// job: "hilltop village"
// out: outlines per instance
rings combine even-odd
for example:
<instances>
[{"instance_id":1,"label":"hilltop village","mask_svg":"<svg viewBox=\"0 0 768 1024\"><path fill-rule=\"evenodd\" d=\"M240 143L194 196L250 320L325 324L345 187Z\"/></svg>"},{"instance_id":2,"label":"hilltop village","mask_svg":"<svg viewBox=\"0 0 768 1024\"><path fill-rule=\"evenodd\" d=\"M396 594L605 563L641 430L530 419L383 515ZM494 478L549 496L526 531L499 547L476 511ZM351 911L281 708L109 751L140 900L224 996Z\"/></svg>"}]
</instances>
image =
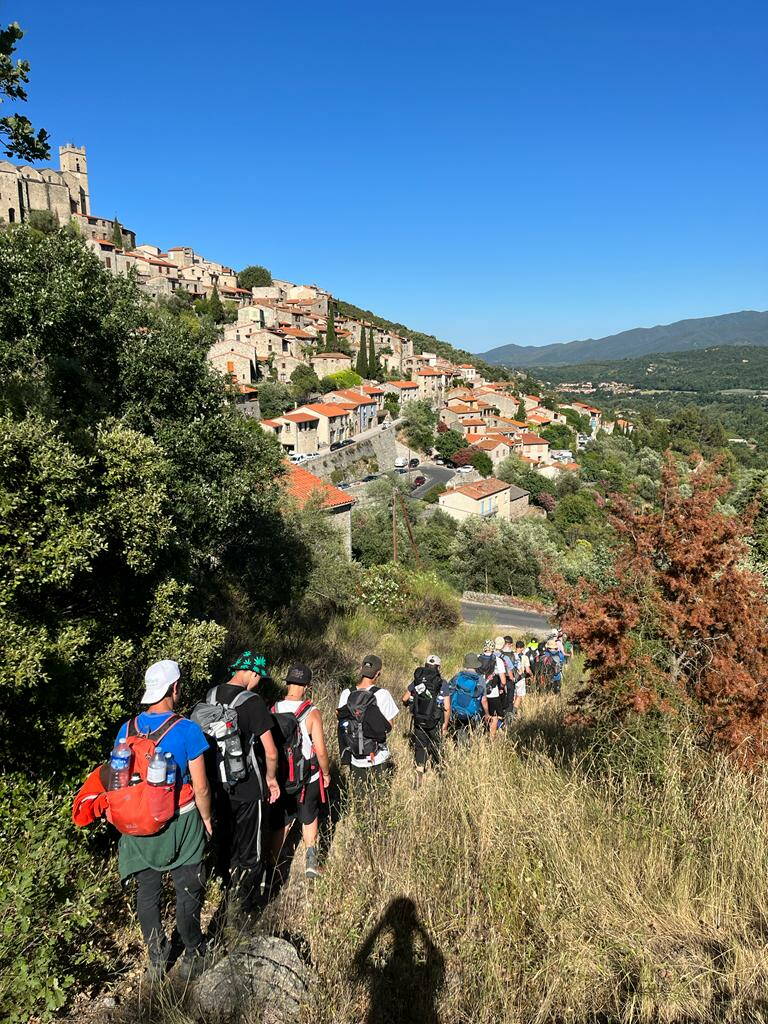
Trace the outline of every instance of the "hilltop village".
<instances>
[{"instance_id":1,"label":"hilltop village","mask_svg":"<svg viewBox=\"0 0 768 1024\"><path fill-rule=\"evenodd\" d=\"M437 433L452 430L463 439L462 459L441 458L437 449L421 453L435 464L456 470L454 477L446 480L438 504L458 520L473 514L513 518L528 509L527 494L472 466L472 455L485 452L493 469L512 454L549 479L580 471L574 450L554 447L542 433L560 424L579 423L578 448L600 432L632 432L629 420L606 421L599 409L583 401L552 401L537 394L521 393L522 374L505 381L486 380L480 367L469 361L455 363L434 351L416 351L413 339L362 317L346 316L331 293L315 285L274 279L246 288L232 267L207 258L185 244L164 249L149 243L137 244L135 232L117 220L92 213L86 148L68 144L60 148L60 170L0 163L0 213L8 223L32 222L42 216L73 226L109 273L132 276L141 290L156 301L216 302L227 314L209 351L210 364L229 378L243 413L254 417L278 440L292 466L290 487L300 500L306 499L316 485L324 491L326 508L347 513L356 499L335 484L354 485L351 459L335 460L333 454L391 428L392 442L384 455L378 447L376 469L385 471L418 461L403 445L398 430L410 402L425 402L437 417ZM300 379L308 383L306 401L293 400L276 415L262 415L260 392L266 382L290 385Z\"/></svg>"}]
</instances>

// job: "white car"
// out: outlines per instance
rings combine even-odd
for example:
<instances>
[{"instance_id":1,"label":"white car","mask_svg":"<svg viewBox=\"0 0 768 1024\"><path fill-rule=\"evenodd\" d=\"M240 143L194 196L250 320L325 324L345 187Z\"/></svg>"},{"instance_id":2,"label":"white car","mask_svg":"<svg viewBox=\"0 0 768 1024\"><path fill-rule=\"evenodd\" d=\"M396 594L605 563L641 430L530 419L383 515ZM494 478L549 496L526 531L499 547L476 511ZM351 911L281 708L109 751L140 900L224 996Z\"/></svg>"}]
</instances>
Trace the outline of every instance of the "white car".
<instances>
[{"instance_id":1,"label":"white car","mask_svg":"<svg viewBox=\"0 0 768 1024\"><path fill-rule=\"evenodd\" d=\"M458 467L458 473L469 473L474 472L474 467L467 465Z\"/></svg>"},{"instance_id":2,"label":"white car","mask_svg":"<svg viewBox=\"0 0 768 1024\"><path fill-rule=\"evenodd\" d=\"M408 460L404 457L400 456L395 459L394 464L395 468L405 468L408 464Z\"/></svg>"},{"instance_id":3,"label":"white car","mask_svg":"<svg viewBox=\"0 0 768 1024\"><path fill-rule=\"evenodd\" d=\"M304 454L297 454L293 453L288 457L293 464L298 465L306 461L310 457Z\"/></svg>"}]
</instances>

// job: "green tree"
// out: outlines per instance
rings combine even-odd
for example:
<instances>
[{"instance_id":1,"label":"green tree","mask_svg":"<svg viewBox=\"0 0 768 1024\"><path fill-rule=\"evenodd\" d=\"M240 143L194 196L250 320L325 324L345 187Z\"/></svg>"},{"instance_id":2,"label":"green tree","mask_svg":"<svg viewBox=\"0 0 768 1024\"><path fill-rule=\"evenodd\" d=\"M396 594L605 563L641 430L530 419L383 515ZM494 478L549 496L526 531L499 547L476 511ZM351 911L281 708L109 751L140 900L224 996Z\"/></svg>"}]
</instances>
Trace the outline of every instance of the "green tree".
<instances>
[{"instance_id":1,"label":"green tree","mask_svg":"<svg viewBox=\"0 0 768 1024\"><path fill-rule=\"evenodd\" d=\"M6 156L18 158L25 161L38 161L46 159L50 156L49 135L41 128L36 135L29 119L22 115L14 114L0 118L0 139ZM0 105L5 98L24 102L28 98L24 86L28 83L30 66L27 61L13 59L17 44L25 34L16 21L0 31Z\"/></svg>"},{"instance_id":2,"label":"green tree","mask_svg":"<svg viewBox=\"0 0 768 1024\"><path fill-rule=\"evenodd\" d=\"M492 476L494 468L493 463L489 455L483 451L476 451L473 455L470 463L476 471L486 478Z\"/></svg>"},{"instance_id":3,"label":"green tree","mask_svg":"<svg viewBox=\"0 0 768 1024\"><path fill-rule=\"evenodd\" d=\"M435 443L435 429L438 417L436 413L429 402L425 400L416 400L406 403L403 409L403 414L405 418L404 433L410 447L427 454Z\"/></svg>"},{"instance_id":4,"label":"green tree","mask_svg":"<svg viewBox=\"0 0 768 1024\"><path fill-rule=\"evenodd\" d=\"M51 233L59 230L60 225L57 213L47 210L31 210L27 216L27 221L30 227L43 233Z\"/></svg>"},{"instance_id":5,"label":"green tree","mask_svg":"<svg viewBox=\"0 0 768 1024\"><path fill-rule=\"evenodd\" d=\"M547 440L552 448L558 450L570 450L574 451L576 446L576 440L574 435L570 428L564 424L553 424L541 431L541 436Z\"/></svg>"},{"instance_id":6,"label":"green tree","mask_svg":"<svg viewBox=\"0 0 768 1024\"><path fill-rule=\"evenodd\" d=\"M460 433L452 428L448 430L437 434L434 446L440 456L444 459L453 459L454 455L460 450L468 446L465 437Z\"/></svg>"},{"instance_id":7,"label":"green tree","mask_svg":"<svg viewBox=\"0 0 768 1024\"><path fill-rule=\"evenodd\" d=\"M527 413L524 399L521 398L516 412L515 419L521 422L527 422Z\"/></svg>"},{"instance_id":8,"label":"green tree","mask_svg":"<svg viewBox=\"0 0 768 1024\"><path fill-rule=\"evenodd\" d=\"M598 506L596 495L591 490L582 489L578 493L566 496L559 500L552 516L552 521L565 540L570 544L580 540L595 542L605 541L607 535L606 516L604 509Z\"/></svg>"},{"instance_id":9,"label":"green tree","mask_svg":"<svg viewBox=\"0 0 768 1024\"><path fill-rule=\"evenodd\" d=\"M361 327L361 331L360 344L357 356L355 369L357 374L363 379L368 379L369 375L369 371L367 353L365 328Z\"/></svg>"},{"instance_id":10,"label":"green tree","mask_svg":"<svg viewBox=\"0 0 768 1024\"><path fill-rule=\"evenodd\" d=\"M400 404L398 396L393 393L387 393L384 397L384 406L394 420L400 416Z\"/></svg>"},{"instance_id":11,"label":"green tree","mask_svg":"<svg viewBox=\"0 0 768 1024\"><path fill-rule=\"evenodd\" d=\"M265 379L259 386L258 391L260 411L263 418L271 419L280 415L294 406L293 392L290 386L280 382Z\"/></svg>"},{"instance_id":12,"label":"green tree","mask_svg":"<svg viewBox=\"0 0 768 1024\"><path fill-rule=\"evenodd\" d=\"M358 387L362 383L362 379L355 371L349 370L342 370L335 373L324 376L320 381L319 391L324 394L333 391Z\"/></svg>"},{"instance_id":13,"label":"green tree","mask_svg":"<svg viewBox=\"0 0 768 1024\"><path fill-rule=\"evenodd\" d=\"M237 274L237 279L238 287L250 290L255 287L268 287L272 285L272 276L268 269L262 266L256 265L251 265L246 267Z\"/></svg>"},{"instance_id":14,"label":"green tree","mask_svg":"<svg viewBox=\"0 0 768 1024\"><path fill-rule=\"evenodd\" d=\"M118 249L123 249L123 238L121 226L116 216L113 220L112 239L114 246Z\"/></svg>"},{"instance_id":15,"label":"green tree","mask_svg":"<svg viewBox=\"0 0 768 1024\"><path fill-rule=\"evenodd\" d=\"M303 404L309 399L312 394L316 394L320 389L320 382L315 372L310 365L301 364L295 368L291 374L291 389L293 397L298 404Z\"/></svg>"},{"instance_id":16,"label":"green tree","mask_svg":"<svg viewBox=\"0 0 768 1024\"><path fill-rule=\"evenodd\" d=\"M223 305L219 296L218 289L215 284L208 300L208 307L207 311L213 322L216 324L222 323L225 318L225 313Z\"/></svg>"},{"instance_id":17,"label":"green tree","mask_svg":"<svg viewBox=\"0 0 768 1024\"><path fill-rule=\"evenodd\" d=\"M379 374L378 361L375 348L374 339L374 331L372 327L369 329L368 352L367 365L369 378L377 379Z\"/></svg>"},{"instance_id":18,"label":"green tree","mask_svg":"<svg viewBox=\"0 0 768 1024\"><path fill-rule=\"evenodd\" d=\"M335 325L333 303L329 300L327 322L325 336L325 352L334 352L338 351L338 341L335 329Z\"/></svg>"}]
</instances>

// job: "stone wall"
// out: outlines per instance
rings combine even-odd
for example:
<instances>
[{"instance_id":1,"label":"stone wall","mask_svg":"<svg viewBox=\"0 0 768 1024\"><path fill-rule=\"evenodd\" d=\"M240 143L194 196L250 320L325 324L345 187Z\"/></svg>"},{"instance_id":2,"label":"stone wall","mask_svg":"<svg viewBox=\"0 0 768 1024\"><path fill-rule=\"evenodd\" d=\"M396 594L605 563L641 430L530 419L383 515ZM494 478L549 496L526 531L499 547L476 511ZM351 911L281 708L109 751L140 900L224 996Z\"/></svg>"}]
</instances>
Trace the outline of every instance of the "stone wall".
<instances>
[{"instance_id":1,"label":"stone wall","mask_svg":"<svg viewBox=\"0 0 768 1024\"><path fill-rule=\"evenodd\" d=\"M380 430L363 439L336 451L329 451L307 463L306 468L317 476L329 481L334 470L348 471L350 479L358 477L360 468L367 469L366 465L375 460L378 466L378 473L393 470L396 456L395 443L395 428L389 424L385 429Z\"/></svg>"}]
</instances>

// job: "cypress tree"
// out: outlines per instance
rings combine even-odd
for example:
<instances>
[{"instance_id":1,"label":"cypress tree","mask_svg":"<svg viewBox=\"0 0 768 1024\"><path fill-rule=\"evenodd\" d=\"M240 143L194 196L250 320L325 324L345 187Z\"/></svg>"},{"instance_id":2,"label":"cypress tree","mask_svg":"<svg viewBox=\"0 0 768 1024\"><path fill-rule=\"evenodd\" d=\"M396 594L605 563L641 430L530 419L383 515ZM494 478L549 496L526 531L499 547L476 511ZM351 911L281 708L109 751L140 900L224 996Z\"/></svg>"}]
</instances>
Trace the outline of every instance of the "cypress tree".
<instances>
[{"instance_id":1,"label":"cypress tree","mask_svg":"<svg viewBox=\"0 0 768 1024\"><path fill-rule=\"evenodd\" d=\"M368 376L375 379L378 375L378 365L374 342L374 333L373 328L369 328L369 334L368 357Z\"/></svg>"},{"instance_id":2,"label":"cypress tree","mask_svg":"<svg viewBox=\"0 0 768 1024\"><path fill-rule=\"evenodd\" d=\"M216 284L208 301L208 311L215 323L221 323L224 318L224 310Z\"/></svg>"},{"instance_id":3,"label":"cypress tree","mask_svg":"<svg viewBox=\"0 0 768 1024\"><path fill-rule=\"evenodd\" d=\"M120 223L116 217L113 219L112 241L116 248L123 249L123 237Z\"/></svg>"},{"instance_id":4,"label":"cypress tree","mask_svg":"<svg viewBox=\"0 0 768 1024\"><path fill-rule=\"evenodd\" d=\"M333 308L333 303L329 302L326 332L325 339L325 352L333 352L337 351L337 341L335 329L334 313Z\"/></svg>"},{"instance_id":5,"label":"cypress tree","mask_svg":"<svg viewBox=\"0 0 768 1024\"><path fill-rule=\"evenodd\" d=\"M367 358L365 328L361 327L360 347L359 347L355 369L358 375L365 379L369 377L369 371Z\"/></svg>"}]
</instances>

